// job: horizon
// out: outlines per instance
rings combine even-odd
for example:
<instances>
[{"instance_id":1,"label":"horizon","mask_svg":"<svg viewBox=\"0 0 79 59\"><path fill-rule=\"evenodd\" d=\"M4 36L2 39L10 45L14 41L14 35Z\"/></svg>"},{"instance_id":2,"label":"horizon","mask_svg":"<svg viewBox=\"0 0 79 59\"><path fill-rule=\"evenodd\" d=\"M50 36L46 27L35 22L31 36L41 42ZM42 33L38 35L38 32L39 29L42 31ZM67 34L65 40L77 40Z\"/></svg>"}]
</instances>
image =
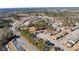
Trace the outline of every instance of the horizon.
<instances>
[{"instance_id":1,"label":"horizon","mask_svg":"<svg viewBox=\"0 0 79 59\"><path fill-rule=\"evenodd\" d=\"M16 8L79 8L79 7L8 7L10 8L7 7L5 8L0 8L1 9L5 9L14 8L18 9Z\"/></svg>"}]
</instances>

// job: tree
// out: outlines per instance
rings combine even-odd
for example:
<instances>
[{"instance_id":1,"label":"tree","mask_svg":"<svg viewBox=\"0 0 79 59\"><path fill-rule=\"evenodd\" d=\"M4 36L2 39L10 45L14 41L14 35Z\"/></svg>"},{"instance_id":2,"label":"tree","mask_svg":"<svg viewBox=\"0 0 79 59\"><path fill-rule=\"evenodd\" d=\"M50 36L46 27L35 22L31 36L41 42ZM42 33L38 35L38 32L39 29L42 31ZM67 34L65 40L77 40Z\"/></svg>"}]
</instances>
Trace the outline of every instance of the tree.
<instances>
[{"instance_id":1,"label":"tree","mask_svg":"<svg viewBox=\"0 0 79 59\"><path fill-rule=\"evenodd\" d=\"M19 20L19 16L16 14L12 14L12 17L17 20Z\"/></svg>"},{"instance_id":2,"label":"tree","mask_svg":"<svg viewBox=\"0 0 79 59\"><path fill-rule=\"evenodd\" d=\"M47 25L45 21L43 20L39 20L41 21L37 21L34 25L37 29L40 28L44 28L42 27L46 28L46 24Z\"/></svg>"},{"instance_id":3,"label":"tree","mask_svg":"<svg viewBox=\"0 0 79 59\"><path fill-rule=\"evenodd\" d=\"M0 23L0 28L7 27L9 27L9 20L2 20Z\"/></svg>"},{"instance_id":4,"label":"tree","mask_svg":"<svg viewBox=\"0 0 79 59\"><path fill-rule=\"evenodd\" d=\"M2 34L0 36L0 50L6 50L6 49L5 45L10 41L11 41L13 37L13 33L9 30L7 28L3 28L1 32Z\"/></svg>"},{"instance_id":5,"label":"tree","mask_svg":"<svg viewBox=\"0 0 79 59\"><path fill-rule=\"evenodd\" d=\"M37 45L36 45L39 50L43 51L45 46L45 41L43 39L39 39L37 43Z\"/></svg>"},{"instance_id":6,"label":"tree","mask_svg":"<svg viewBox=\"0 0 79 59\"><path fill-rule=\"evenodd\" d=\"M33 40L31 39L33 39L31 35L31 34L28 29L25 29L21 30L21 35L25 37L31 42L33 42Z\"/></svg>"}]
</instances>

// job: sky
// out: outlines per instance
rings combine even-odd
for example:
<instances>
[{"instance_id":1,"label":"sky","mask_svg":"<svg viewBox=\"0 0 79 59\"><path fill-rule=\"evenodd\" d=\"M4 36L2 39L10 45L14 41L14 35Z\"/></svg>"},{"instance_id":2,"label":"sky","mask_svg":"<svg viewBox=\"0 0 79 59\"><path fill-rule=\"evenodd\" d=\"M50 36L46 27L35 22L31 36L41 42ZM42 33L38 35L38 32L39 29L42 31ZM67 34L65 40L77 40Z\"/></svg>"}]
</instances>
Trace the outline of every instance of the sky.
<instances>
[{"instance_id":1,"label":"sky","mask_svg":"<svg viewBox=\"0 0 79 59\"><path fill-rule=\"evenodd\" d=\"M25 7L79 7L79 1L77 0L0 0L0 8L12 8Z\"/></svg>"}]
</instances>

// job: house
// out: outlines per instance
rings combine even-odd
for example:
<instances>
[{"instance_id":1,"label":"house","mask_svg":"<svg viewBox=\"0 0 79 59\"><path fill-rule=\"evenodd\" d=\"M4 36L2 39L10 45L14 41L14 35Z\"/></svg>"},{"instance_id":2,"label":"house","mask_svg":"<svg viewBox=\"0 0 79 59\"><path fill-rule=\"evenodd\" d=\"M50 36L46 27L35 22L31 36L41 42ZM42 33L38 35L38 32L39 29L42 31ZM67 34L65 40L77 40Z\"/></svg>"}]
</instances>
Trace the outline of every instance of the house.
<instances>
[{"instance_id":1,"label":"house","mask_svg":"<svg viewBox=\"0 0 79 59\"><path fill-rule=\"evenodd\" d=\"M36 28L34 27L29 27L29 31L31 32L35 32L36 30Z\"/></svg>"},{"instance_id":2,"label":"house","mask_svg":"<svg viewBox=\"0 0 79 59\"><path fill-rule=\"evenodd\" d=\"M24 17L28 17L30 15L28 14L17 14L17 16Z\"/></svg>"},{"instance_id":3,"label":"house","mask_svg":"<svg viewBox=\"0 0 79 59\"><path fill-rule=\"evenodd\" d=\"M28 21L26 22L22 25L29 26L30 22L31 21Z\"/></svg>"},{"instance_id":4,"label":"house","mask_svg":"<svg viewBox=\"0 0 79 59\"><path fill-rule=\"evenodd\" d=\"M68 47L72 47L73 46L77 43L79 38L75 38L71 37L72 38L68 40L67 43Z\"/></svg>"},{"instance_id":5,"label":"house","mask_svg":"<svg viewBox=\"0 0 79 59\"><path fill-rule=\"evenodd\" d=\"M72 32L66 36L65 40L67 40L66 43L68 47L73 47L79 40L79 34L78 36L79 32L79 29L76 29L76 30Z\"/></svg>"}]
</instances>

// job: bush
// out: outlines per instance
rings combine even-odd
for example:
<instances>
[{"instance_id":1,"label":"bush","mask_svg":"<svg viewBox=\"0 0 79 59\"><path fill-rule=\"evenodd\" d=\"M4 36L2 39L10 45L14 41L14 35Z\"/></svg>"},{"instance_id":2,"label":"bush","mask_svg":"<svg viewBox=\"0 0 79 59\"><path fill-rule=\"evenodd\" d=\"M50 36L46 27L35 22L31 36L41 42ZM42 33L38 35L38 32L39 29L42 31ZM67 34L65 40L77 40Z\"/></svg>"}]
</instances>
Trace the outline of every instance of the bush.
<instances>
[{"instance_id":1,"label":"bush","mask_svg":"<svg viewBox=\"0 0 79 59\"><path fill-rule=\"evenodd\" d=\"M33 25L37 28L43 28L44 27L45 29L46 25L46 22L43 20L39 20L41 21L38 21Z\"/></svg>"},{"instance_id":2,"label":"bush","mask_svg":"<svg viewBox=\"0 0 79 59\"><path fill-rule=\"evenodd\" d=\"M38 40L37 47L39 50L43 51L45 46L45 41L43 39L39 39L41 40Z\"/></svg>"},{"instance_id":3,"label":"bush","mask_svg":"<svg viewBox=\"0 0 79 59\"><path fill-rule=\"evenodd\" d=\"M6 49L5 45L10 41L11 41L13 37L13 33L9 30L6 28L5 29L4 28L0 37L0 50L6 50Z\"/></svg>"}]
</instances>

